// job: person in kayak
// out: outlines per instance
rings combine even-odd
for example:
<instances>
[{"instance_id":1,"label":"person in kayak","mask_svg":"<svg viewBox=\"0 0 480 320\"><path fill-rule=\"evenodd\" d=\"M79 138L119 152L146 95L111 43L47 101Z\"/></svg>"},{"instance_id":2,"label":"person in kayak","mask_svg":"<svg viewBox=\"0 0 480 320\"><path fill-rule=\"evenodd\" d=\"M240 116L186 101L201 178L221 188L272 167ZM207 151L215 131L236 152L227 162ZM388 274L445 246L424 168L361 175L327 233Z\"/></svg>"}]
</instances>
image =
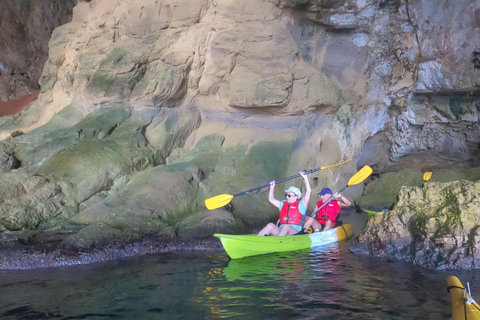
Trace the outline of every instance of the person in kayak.
<instances>
[{"instance_id":1,"label":"person in kayak","mask_svg":"<svg viewBox=\"0 0 480 320\"><path fill-rule=\"evenodd\" d=\"M269 201L280 210L280 222L279 226L272 223L267 224L257 235L262 236L268 235L279 236L293 235L302 230L302 226L305 219L306 210L311 193L311 188L306 173L302 171L298 173L304 178L305 186L305 194L302 200L302 194L299 188L292 186L285 190L286 194L285 193L286 200L282 200L280 201L274 198L275 181L270 182Z\"/></svg>"},{"instance_id":2,"label":"person in kayak","mask_svg":"<svg viewBox=\"0 0 480 320\"><path fill-rule=\"evenodd\" d=\"M332 200L329 202L312 217L308 217L303 228L302 233L306 233L311 226L316 231L326 231L331 229L336 226L337 217L342 207L347 207L351 205L350 201L342 195L336 192L333 196L336 200ZM321 200L317 202L315 210L319 208L331 199L332 195L332 190L328 188L324 188L317 194L321 196Z\"/></svg>"}]
</instances>

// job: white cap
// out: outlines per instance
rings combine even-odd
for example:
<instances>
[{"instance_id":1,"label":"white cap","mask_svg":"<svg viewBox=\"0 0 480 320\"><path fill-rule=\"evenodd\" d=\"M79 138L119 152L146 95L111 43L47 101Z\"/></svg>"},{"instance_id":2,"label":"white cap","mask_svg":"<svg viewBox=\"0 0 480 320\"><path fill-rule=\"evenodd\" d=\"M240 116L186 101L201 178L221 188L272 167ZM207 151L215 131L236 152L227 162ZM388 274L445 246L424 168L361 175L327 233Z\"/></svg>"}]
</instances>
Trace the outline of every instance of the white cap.
<instances>
[{"instance_id":1,"label":"white cap","mask_svg":"<svg viewBox=\"0 0 480 320\"><path fill-rule=\"evenodd\" d=\"M287 192L291 192L295 194L295 196L296 194L299 200L302 196L302 194L299 188L292 186L290 187L286 190L284 191Z\"/></svg>"}]
</instances>

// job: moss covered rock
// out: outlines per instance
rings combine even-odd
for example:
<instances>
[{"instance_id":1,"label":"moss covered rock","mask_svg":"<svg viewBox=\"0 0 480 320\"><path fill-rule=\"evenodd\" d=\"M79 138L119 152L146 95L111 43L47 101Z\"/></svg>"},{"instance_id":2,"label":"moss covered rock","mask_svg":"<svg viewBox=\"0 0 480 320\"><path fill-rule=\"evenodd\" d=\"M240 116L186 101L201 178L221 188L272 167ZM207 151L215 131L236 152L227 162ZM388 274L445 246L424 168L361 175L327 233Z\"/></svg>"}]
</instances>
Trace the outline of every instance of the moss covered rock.
<instances>
[{"instance_id":1,"label":"moss covered rock","mask_svg":"<svg viewBox=\"0 0 480 320\"><path fill-rule=\"evenodd\" d=\"M364 195L355 201L356 205L362 209L380 211L392 208L396 201L400 191L403 186L414 187L421 187L426 183L423 179L423 173L419 170L410 168L394 172L389 172L382 175L369 182L365 189ZM429 182L446 182L460 180L464 180L475 181L480 179L480 168L453 168L434 171L432 176Z\"/></svg>"},{"instance_id":2,"label":"moss covered rock","mask_svg":"<svg viewBox=\"0 0 480 320\"><path fill-rule=\"evenodd\" d=\"M372 254L378 256L387 256L406 261L431 269L467 269L480 267L480 234L478 230L480 226L480 181L473 182L464 180L445 183L437 182L428 182L422 187L403 187L400 192L398 201L393 210L386 212L379 212L368 221L365 229L358 238L358 242L352 246L353 251Z\"/></svg>"}]
</instances>

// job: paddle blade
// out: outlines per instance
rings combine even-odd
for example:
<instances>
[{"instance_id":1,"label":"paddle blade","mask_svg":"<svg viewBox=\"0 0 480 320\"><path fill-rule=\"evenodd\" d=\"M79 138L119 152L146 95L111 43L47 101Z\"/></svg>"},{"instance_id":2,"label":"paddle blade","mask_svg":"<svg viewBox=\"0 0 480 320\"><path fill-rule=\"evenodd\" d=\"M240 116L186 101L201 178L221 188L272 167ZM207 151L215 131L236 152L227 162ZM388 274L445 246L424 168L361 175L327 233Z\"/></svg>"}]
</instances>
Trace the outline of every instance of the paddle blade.
<instances>
[{"instance_id":1,"label":"paddle blade","mask_svg":"<svg viewBox=\"0 0 480 320\"><path fill-rule=\"evenodd\" d=\"M213 210L224 206L228 204L234 196L232 195L226 194L222 194L217 196L216 196L205 200L205 204L208 210Z\"/></svg>"},{"instance_id":2,"label":"paddle blade","mask_svg":"<svg viewBox=\"0 0 480 320\"><path fill-rule=\"evenodd\" d=\"M350 179L348 183L348 186L354 185L358 184L362 182L367 178L368 178L373 171L372 168L367 165L366 165L353 176Z\"/></svg>"},{"instance_id":3,"label":"paddle blade","mask_svg":"<svg viewBox=\"0 0 480 320\"><path fill-rule=\"evenodd\" d=\"M424 181L429 181L433 173L431 172L425 172L423 176Z\"/></svg>"},{"instance_id":4,"label":"paddle blade","mask_svg":"<svg viewBox=\"0 0 480 320\"><path fill-rule=\"evenodd\" d=\"M350 160L344 161L344 162L332 165L326 166L321 167L322 170L325 169L339 166L344 164L352 160L353 159L348 159Z\"/></svg>"}]
</instances>

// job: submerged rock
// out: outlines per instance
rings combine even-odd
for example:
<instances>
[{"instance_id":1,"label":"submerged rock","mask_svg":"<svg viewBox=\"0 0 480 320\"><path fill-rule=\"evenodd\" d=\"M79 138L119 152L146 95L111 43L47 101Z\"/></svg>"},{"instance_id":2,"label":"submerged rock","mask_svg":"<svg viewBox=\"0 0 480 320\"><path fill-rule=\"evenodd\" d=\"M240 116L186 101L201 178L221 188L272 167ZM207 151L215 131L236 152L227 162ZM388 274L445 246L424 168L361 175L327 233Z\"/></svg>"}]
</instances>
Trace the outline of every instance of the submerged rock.
<instances>
[{"instance_id":1,"label":"submerged rock","mask_svg":"<svg viewBox=\"0 0 480 320\"><path fill-rule=\"evenodd\" d=\"M480 226L480 181L469 181L462 180L445 183L435 182L428 182L422 187L403 187L400 192L398 201L392 211L376 213L368 222L365 229L351 246L352 251L357 253L388 257L409 262L430 269L465 269L480 268L480 234L478 230Z\"/></svg>"}]
</instances>

